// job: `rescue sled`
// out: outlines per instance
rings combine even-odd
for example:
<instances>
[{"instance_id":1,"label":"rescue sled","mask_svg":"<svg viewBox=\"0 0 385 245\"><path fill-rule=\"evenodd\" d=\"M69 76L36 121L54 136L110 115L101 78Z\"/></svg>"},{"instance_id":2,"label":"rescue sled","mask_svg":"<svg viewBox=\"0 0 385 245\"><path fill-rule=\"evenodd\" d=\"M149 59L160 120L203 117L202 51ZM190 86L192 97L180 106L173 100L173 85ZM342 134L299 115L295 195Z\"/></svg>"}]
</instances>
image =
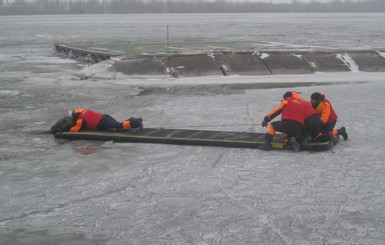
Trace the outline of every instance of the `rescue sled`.
<instances>
[{"instance_id":1,"label":"rescue sled","mask_svg":"<svg viewBox=\"0 0 385 245\"><path fill-rule=\"evenodd\" d=\"M67 132L57 133L54 136L59 139L78 140L93 140L104 141L125 142L148 143L187 145L212 146L240 148L258 148L258 146L263 145L265 133L242 132L226 131L199 130L185 129L146 128L145 128L141 129L120 129L112 132L96 131ZM300 145L300 150L317 151L321 151L328 150L338 142L338 137L334 142L315 142ZM282 139L284 135L278 133L274 138L272 144L272 149L290 149L290 145L284 142Z\"/></svg>"}]
</instances>

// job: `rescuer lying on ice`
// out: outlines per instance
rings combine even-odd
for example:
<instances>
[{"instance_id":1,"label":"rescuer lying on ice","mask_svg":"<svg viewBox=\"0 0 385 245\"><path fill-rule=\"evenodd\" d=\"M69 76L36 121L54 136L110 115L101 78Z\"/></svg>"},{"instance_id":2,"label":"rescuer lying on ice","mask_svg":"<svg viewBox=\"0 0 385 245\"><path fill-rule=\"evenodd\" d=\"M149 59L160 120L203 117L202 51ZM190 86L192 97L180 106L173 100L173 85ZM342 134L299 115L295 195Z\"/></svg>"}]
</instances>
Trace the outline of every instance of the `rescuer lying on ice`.
<instances>
[{"instance_id":1,"label":"rescuer lying on ice","mask_svg":"<svg viewBox=\"0 0 385 245\"><path fill-rule=\"evenodd\" d=\"M336 137L337 135L341 135L345 141L348 139L348 135L344 126L339 129L334 129L337 121L338 117L331 104L325 97L323 93L316 92L311 95L311 99L310 103L320 116L322 123L321 130L321 134L317 138L317 140L322 141L328 140L332 136Z\"/></svg>"},{"instance_id":2,"label":"rescuer lying on ice","mask_svg":"<svg viewBox=\"0 0 385 245\"><path fill-rule=\"evenodd\" d=\"M264 119L262 123L262 127L267 127L267 124L281 113L281 121L272 122L268 128L265 137L265 144L259 147L259 149L266 150L272 150L272 140L277 130L278 132L286 133L294 152L299 150L299 141L301 144L308 134L313 138L318 137L322 123L318 114L312 107L309 102L303 100L297 92L289 91L283 95L283 99L278 107L272 110Z\"/></svg>"},{"instance_id":3,"label":"rescuer lying on ice","mask_svg":"<svg viewBox=\"0 0 385 245\"><path fill-rule=\"evenodd\" d=\"M109 115L107 114L102 114L95 112L91 110L86 110L82 108L77 109L73 110L71 115L63 118L59 120L56 124L51 127L51 132L54 133L66 131L74 132L78 132L82 130L88 130L105 131L117 129L143 128L142 118L136 118L132 117L122 122L119 122Z\"/></svg>"}]
</instances>

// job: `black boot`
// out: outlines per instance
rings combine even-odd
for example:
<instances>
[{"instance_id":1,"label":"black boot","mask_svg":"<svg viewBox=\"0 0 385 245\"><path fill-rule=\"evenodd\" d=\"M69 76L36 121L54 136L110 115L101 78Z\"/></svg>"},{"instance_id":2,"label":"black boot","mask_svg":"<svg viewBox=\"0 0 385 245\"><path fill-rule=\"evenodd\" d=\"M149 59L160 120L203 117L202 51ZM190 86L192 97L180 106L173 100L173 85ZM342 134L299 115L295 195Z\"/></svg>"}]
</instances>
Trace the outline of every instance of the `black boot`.
<instances>
[{"instance_id":1,"label":"black boot","mask_svg":"<svg viewBox=\"0 0 385 245\"><path fill-rule=\"evenodd\" d=\"M290 146L293 151L298 152L300 149L300 144L298 143L296 138L295 137L291 137L289 140Z\"/></svg>"},{"instance_id":2,"label":"black boot","mask_svg":"<svg viewBox=\"0 0 385 245\"><path fill-rule=\"evenodd\" d=\"M258 149L267 151L271 151L272 149L272 142L271 144L273 137L273 136L266 134L265 139L265 144L263 145L258 146Z\"/></svg>"},{"instance_id":3,"label":"black boot","mask_svg":"<svg viewBox=\"0 0 385 245\"><path fill-rule=\"evenodd\" d=\"M333 145L331 146L335 146L339 141L339 136L337 135L338 136L333 136L332 132L329 133L330 143Z\"/></svg>"},{"instance_id":4,"label":"black boot","mask_svg":"<svg viewBox=\"0 0 385 245\"><path fill-rule=\"evenodd\" d=\"M302 145L307 145L312 141L312 137L309 135L307 135L304 140L303 139Z\"/></svg>"},{"instance_id":5,"label":"black boot","mask_svg":"<svg viewBox=\"0 0 385 245\"><path fill-rule=\"evenodd\" d=\"M142 129L143 127L143 123L141 122L143 122L142 118L136 118L133 117L129 118L129 119L131 127L132 128L138 128Z\"/></svg>"},{"instance_id":6,"label":"black boot","mask_svg":"<svg viewBox=\"0 0 385 245\"><path fill-rule=\"evenodd\" d=\"M345 127L341 127L341 128L337 130L337 135L342 135L342 136L345 141L348 140L348 135L346 131L346 128Z\"/></svg>"}]
</instances>

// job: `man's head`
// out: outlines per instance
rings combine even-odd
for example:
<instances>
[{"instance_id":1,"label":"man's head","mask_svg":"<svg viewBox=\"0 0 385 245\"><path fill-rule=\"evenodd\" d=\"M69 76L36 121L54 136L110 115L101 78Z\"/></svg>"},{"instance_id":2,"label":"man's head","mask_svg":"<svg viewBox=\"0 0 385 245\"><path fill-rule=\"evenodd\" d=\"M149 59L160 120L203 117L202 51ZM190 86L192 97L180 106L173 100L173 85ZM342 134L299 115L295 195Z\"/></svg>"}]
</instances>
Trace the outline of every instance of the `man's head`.
<instances>
[{"instance_id":1,"label":"man's head","mask_svg":"<svg viewBox=\"0 0 385 245\"><path fill-rule=\"evenodd\" d=\"M292 91L288 91L283 94L283 99L288 99L286 98L292 97Z\"/></svg>"},{"instance_id":2,"label":"man's head","mask_svg":"<svg viewBox=\"0 0 385 245\"><path fill-rule=\"evenodd\" d=\"M290 97L294 98L295 99L300 100L302 99L299 94L300 94L300 92L292 91L286 91L288 92L284 93L283 98L286 99Z\"/></svg>"},{"instance_id":3,"label":"man's head","mask_svg":"<svg viewBox=\"0 0 385 245\"><path fill-rule=\"evenodd\" d=\"M316 92L312 94L311 97L311 101L312 103L317 102L318 102L322 101L325 97L322 93Z\"/></svg>"},{"instance_id":4,"label":"man's head","mask_svg":"<svg viewBox=\"0 0 385 245\"><path fill-rule=\"evenodd\" d=\"M66 116L60 119L51 127L51 131L53 134L61 132L66 132L70 130L70 128L74 126L75 125L73 121L69 116Z\"/></svg>"},{"instance_id":5,"label":"man's head","mask_svg":"<svg viewBox=\"0 0 385 245\"><path fill-rule=\"evenodd\" d=\"M313 108L317 108L317 107L319 104L325 97L322 93L316 92L312 94L311 97L310 103L312 104Z\"/></svg>"}]
</instances>

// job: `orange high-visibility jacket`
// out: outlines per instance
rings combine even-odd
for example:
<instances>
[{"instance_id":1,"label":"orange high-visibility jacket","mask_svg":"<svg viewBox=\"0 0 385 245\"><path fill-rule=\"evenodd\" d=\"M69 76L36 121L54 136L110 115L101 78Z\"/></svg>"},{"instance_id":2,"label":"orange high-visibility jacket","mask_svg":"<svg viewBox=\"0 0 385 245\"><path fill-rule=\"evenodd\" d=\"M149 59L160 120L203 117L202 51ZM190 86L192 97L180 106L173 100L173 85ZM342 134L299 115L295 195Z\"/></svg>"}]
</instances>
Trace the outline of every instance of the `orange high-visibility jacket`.
<instances>
[{"instance_id":1,"label":"orange high-visibility jacket","mask_svg":"<svg viewBox=\"0 0 385 245\"><path fill-rule=\"evenodd\" d=\"M319 114L324 125L325 124L329 124L334 122L337 121L338 117L333 108L332 107L331 103L326 99L323 99L318 105L316 108L317 113Z\"/></svg>"}]
</instances>

